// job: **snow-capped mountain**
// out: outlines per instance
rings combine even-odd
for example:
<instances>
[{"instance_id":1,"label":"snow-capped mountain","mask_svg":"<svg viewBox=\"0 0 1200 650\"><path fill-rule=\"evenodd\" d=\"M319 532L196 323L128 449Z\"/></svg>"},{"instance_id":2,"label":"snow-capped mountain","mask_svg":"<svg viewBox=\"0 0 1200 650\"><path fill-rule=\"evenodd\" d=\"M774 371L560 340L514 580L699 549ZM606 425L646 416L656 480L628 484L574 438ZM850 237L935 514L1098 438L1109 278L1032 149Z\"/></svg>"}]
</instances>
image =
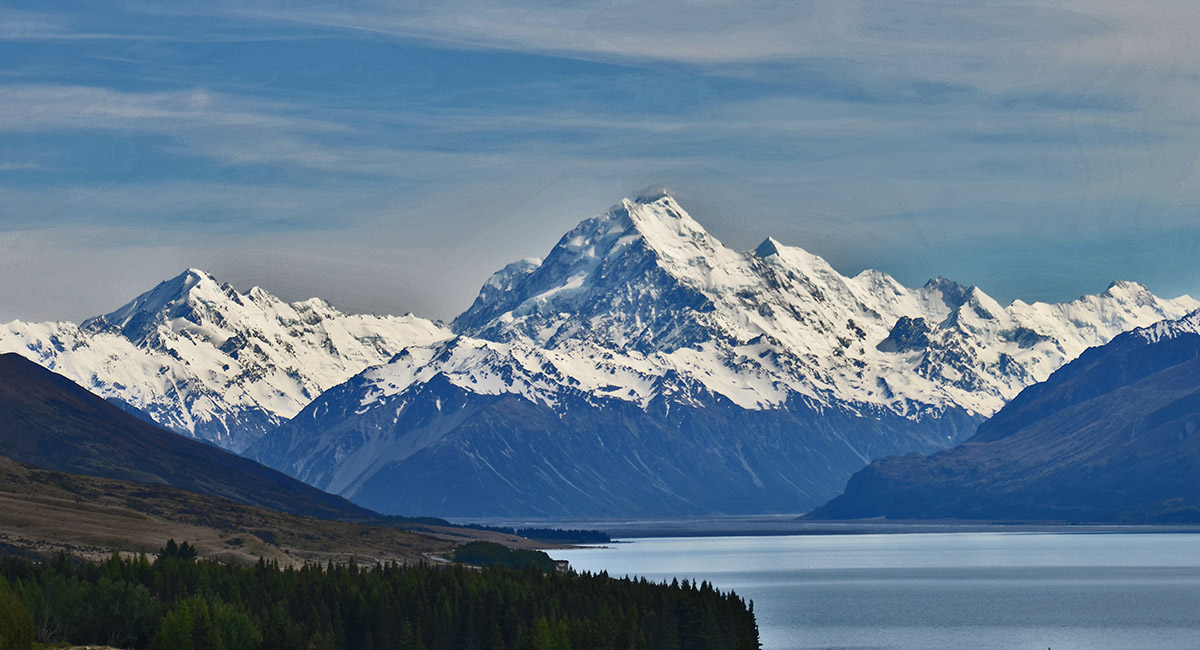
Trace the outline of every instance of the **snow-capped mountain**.
<instances>
[{"instance_id":1,"label":"snow-capped mountain","mask_svg":"<svg viewBox=\"0 0 1200 650\"><path fill-rule=\"evenodd\" d=\"M162 283L117 310L81 323L25 323L16 321L0 327L0 352L16 352L167 428L238 451L294 415L318 395L368 367L381 364L407 346L431 344L450 337L448 330L422 318L343 314L319 298L289 304L256 287L243 294L198 269L193 269Z\"/></svg>"},{"instance_id":2,"label":"snow-capped mountain","mask_svg":"<svg viewBox=\"0 0 1200 650\"><path fill-rule=\"evenodd\" d=\"M818 519L917 518L997 519L1182 523L1200 521L1200 437L1194 434L1200 426L1200 311L1196 311L1179 320L1169 320L1121 334L1108 343L1088 350L1043 381L1026 389L977 429L977 434L964 444L926 456L913 454L876 460L849 479L845 492L810 515Z\"/></svg>"},{"instance_id":3,"label":"snow-capped mountain","mask_svg":"<svg viewBox=\"0 0 1200 650\"><path fill-rule=\"evenodd\" d=\"M1188 297L1164 301L1134 283L1115 283L1101 294L1058 305L1018 302L1004 307L978 289L940 278L914 290L875 270L845 278L819 257L769 238L752 252L732 251L710 235L668 195L621 202L566 234L544 260L521 260L488 279L473 305L452 323L457 337L426 346L412 346L383 366L369 369L317 399L280 431L250 448L249 454L309 482L382 511L452 515L515 514L625 515L804 510L837 493L849 474L880 455L940 449L962 437L1024 387L1042 379L1084 350L1128 329L1184 314L1200 304Z\"/></svg>"}]
</instances>

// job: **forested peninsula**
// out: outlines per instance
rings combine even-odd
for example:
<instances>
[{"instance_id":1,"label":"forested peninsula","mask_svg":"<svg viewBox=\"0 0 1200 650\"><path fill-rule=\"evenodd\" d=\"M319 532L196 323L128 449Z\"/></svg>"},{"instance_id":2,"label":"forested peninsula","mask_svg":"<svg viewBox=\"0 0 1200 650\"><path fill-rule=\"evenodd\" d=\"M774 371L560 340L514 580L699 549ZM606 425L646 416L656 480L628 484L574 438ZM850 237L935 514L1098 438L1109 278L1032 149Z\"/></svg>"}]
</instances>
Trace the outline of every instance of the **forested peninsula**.
<instances>
[{"instance_id":1,"label":"forested peninsula","mask_svg":"<svg viewBox=\"0 0 1200 650\"><path fill-rule=\"evenodd\" d=\"M720 592L707 583L658 584L636 579L542 570L538 567L390 564L365 567L352 563L283 567L265 560L249 566L196 559L193 548L170 544L155 557L115 555L103 562L81 561L62 554L43 562L9 555L0 560L0 649L23 650L60 644L101 644L133 650L370 650L387 648L504 650L673 649L751 650L760 647L752 606L735 594Z\"/></svg>"}]
</instances>

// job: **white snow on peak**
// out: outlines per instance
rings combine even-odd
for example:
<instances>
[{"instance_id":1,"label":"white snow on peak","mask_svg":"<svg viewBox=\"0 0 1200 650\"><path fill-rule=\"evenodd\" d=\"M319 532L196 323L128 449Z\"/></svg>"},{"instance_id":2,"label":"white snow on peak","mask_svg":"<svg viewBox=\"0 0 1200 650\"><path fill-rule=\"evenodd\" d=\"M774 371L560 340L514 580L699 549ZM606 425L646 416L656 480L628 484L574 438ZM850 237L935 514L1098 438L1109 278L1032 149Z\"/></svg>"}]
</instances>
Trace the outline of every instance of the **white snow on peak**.
<instances>
[{"instance_id":1,"label":"white snow on peak","mask_svg":"<svg viewBox=\"0 0 1200 650\"><path fill-rule=\"evenodd\" d=\"M1089 347L1105 343L1120 332L1184 314L1200 305L1188 296L1164 301L1136 283L1115 283L1100 294L1061 304L1015 302L1003 306L982 291L940 277L917 289L907 288L885 273L871 269L846 278L819 256L768 238L751 253L728 249L685 212L668 193L621 202L605 213L585 220L563 237L541 264L512 264L488 281L475 304L453 323L459 337L397 367L372 369L362 404L374 404L440 374L462 388L481 393L509 392L549 404L564 390L648 405L654 398L694 399L697 390L724 397L744 408L777 408L798 399L814 405L883 408L914 418L956 407L986 417L1025 387L1042 379Z\"/></svg>"},{"instance_id":2,"label":"white snow on peak","mask_svg":"<svg viewBox=\"0 0 1200 650\"><path fill-rule=\"evenodd\" d=\"M1200 334L1200 310L1196 310L1177 320L1164 320L1145 327L1139 328L1133 331L1133 335L1137 336L1150 343L1155 343L1176 338L1182 335L1195 334Z\"/></svg>"},{"instance_id":3,"label":"white snow on peak","mask_svg":"<svg viewBox=\"0 0 1200 650\"><path fill-rule=\"evenodd\" d=\"M85 321L85 328L89 322L96 325L102 324L124 329L141 314L157 313L176 303L187 299L194 291L211 294L219 291L219 286L210 275L199 269L189 268L182 274L164 282L111 313Z\"/></svg>"},{"instance_id":4,"label":"white snow on peak","mask_svg":"<svg viewBox=\"0 0 1200 650\"><path fill-rule=\"evenodd\" d=\"M846 277L820 257L769 237L752 252L733 251L707 232L667 193L622 202L568 231L543 260L529 258L511 264L487 279L473 305L447 329L421 318L344 314L319 297L289 304L256 286L244 294L195 268L161 284L114 311L81 324L15 322L0 326L0 352L18 352L103 395L142 410L167 427L239 450L328 390L361 373L351 386L351 411L394 406L408 392L441 378L464 390L487 395L512 394L559 409L568 395L594 401L619 400L647 408L658 402L704 405L723 398L745 409L776 409L797 402L815 408L884 409L916 419L958 408L983 417L994 412L1026 386L1042 379L1089 347L1102 344L1122 332L1182 316L1200 307L1190 296L1164 301L1136 283L1117 282L1101 293L1060 304L1014 302L1003 306L981 290L939 278L913 289L874 269ZM1193 314L1184 323L1144 329L1147 338L1196 327L1200 317Z\"/></svg>"},{"instance_id":5,"label":"white snow on peak","mask_svg":"<svg viewBox=\"0 0 1200 650\"><path fill-rule=\"evenodd\" d=\"M13 322L0 327L0 352L17 352L73 380L104 397L118 399L146 413L167 428L206 439L236 451L245 447L259 434L296 414L316 396L371 366L383 363L409 345L425 345L450 337L450 332L422 318L344 314L319 298L288 304L256 286L244 295L197 269L190 269L109 314L77 324Z\"/></svg>"},{"instance_id":6,"label":"white snow on peak","mask_svg":"<svg viewBox=\"0 0 1200 650\"><path fill-rule=\"evenodd\" d=\"M628 237L635 233L643 238L647 246L657 254L660 265L680 280L695 288L714 288L733 285L739 286L751 279L744 266L745 256L725 247L679 206L671 196L664 195L651 202L636 202L625 199L620 206L627 213L633 232L622 233Z\"/></svg>"}]
</instances>

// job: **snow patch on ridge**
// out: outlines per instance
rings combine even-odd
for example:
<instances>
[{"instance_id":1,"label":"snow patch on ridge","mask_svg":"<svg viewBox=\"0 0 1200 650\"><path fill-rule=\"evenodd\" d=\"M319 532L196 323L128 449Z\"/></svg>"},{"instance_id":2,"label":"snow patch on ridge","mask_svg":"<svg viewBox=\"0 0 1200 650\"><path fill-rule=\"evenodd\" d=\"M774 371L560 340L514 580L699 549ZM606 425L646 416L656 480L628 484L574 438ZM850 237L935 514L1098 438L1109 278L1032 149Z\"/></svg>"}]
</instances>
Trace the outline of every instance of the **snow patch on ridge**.
<instances>
[{"instance_id":1,"label":"snow patch on ridge","mask_svg":"<svg viewBox=\"0 0 1200 650\"><path fill-rule=\"evenodd\" d=\"M1139 337L1150 343L1157 343L1164 340L1174 339L1182 335L1200 334L1200 309L1190 313L1178 320L1161 321L1152 325L1134 330L1132 334Z\"/></svg>"}]
</instances>

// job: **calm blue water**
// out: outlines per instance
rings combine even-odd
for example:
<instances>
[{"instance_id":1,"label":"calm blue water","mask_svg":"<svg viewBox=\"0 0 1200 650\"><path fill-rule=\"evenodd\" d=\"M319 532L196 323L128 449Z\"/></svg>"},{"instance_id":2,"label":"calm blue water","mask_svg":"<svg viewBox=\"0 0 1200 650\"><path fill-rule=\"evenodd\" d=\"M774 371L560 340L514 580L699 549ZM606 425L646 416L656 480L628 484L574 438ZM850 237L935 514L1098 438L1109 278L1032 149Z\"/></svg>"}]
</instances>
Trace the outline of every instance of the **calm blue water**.
<instances>
[{"instance_id":1,"label":"calm blue water","mask_svg":"<svg viewBox=\"0 0 1200 650\"><path fill-rule=\"evenodd\" d=\"M1111 650L1200 649L1200 534L1054 534L964 533L952 534L687 538L640 539L606 548L551 552L554 557L569 560L575 569L669 581L673 577L708 581L753 600L764 647L770 650L801 649L1008 650Z\"/></svg>"}]
</instances>

